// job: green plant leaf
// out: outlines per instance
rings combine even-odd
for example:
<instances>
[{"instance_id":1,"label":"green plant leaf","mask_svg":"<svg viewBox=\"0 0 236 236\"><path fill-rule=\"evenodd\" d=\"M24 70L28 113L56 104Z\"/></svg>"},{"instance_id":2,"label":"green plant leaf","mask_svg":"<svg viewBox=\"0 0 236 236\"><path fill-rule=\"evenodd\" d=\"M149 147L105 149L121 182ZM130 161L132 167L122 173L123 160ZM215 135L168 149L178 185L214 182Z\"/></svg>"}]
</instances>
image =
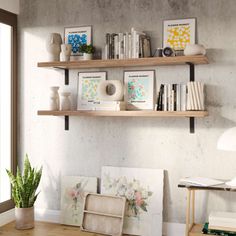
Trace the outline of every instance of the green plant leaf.
<instances>
[{"instance_id":1,"label":"green plant leaf","mask_svg":"<svg viewBox=\"0 0 236 236\"><path fill-rule=\"evenodd\" d=\"M37 198L39 193L36 194L36 191L39 185L41 179L42 173L42 166L38 171L34 168L32 168L27 154L26 154L24 162L24 171L22 174L18 166L17 168L17 172L15 177L14 175L11 171L7 170L6 171L9 177L12 187L12 198L17 208L25 208L32 207Z\"/></svg>"}]
</instances>

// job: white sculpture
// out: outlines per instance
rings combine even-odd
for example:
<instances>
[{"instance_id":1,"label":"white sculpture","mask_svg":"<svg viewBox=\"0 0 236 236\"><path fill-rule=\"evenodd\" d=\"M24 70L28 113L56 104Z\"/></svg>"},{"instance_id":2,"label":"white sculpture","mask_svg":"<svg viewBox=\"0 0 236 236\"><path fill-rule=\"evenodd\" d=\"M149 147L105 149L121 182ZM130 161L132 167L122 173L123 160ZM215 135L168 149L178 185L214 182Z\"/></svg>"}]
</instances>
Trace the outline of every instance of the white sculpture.
<instances>
[{"instance_id":1,"label":"white sculpture","mask_svg":"<svg viewBox=\"0 0 236 236\"><path fill-rule=\"evenodd\" d=\"M187 45L184 51L184 55L186 56L197 55L204 55L206 54L206 50L204 46L199 44L190 44L188 45Z\"/></svg>"},{"instance_id":2,"label":"white sculpture","mask_svg":"<svg viewBox=\"0 0 236 236\"><path fill-rule=\"evenodd\" d=\"M59 61L61 49L62 39L60 34L56 33L51 33L48 38L46 42L46 47L49 54L49 60L52 61Z\"/></svg>"},{"instance_id":3,"label":"white sculpture","mask_svg":"<svg viewBox=\"0 0 236 236\"><path fill-rule=\"evenodd\" d=\"M69 61L70 59L71 52L72 48L72 45L70 44L62 44L61 46L60 61Z\"/></svg>"}]
</instances>

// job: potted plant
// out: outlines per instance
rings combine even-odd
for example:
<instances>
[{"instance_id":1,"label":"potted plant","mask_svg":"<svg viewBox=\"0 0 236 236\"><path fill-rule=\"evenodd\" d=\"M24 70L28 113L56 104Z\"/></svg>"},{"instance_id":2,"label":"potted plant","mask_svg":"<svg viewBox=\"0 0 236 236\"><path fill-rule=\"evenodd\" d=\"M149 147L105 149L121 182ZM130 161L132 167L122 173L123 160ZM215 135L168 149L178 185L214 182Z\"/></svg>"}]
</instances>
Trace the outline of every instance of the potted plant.
<instances>
[{"instance_id":1,"label":"potted plant","mask_svg":"<svg viewBox=\"0 0 236 236\"><path fill-rule=\"evenodd\" d=\"M79 50L82 54L83 52L83 60L92 60L92 56L95 51L95 47L93 47L90 43L89 45L85 44L81 44L83 45L80 45Z\"/></svg>"},{"instance_id":2,"label":"potted plant","mask_svg":"<svg viewBox=\"0 0 236 236\"><path fill-rule=\"evenodd\" d=\"M27 154L24 160L24 170L22 174L18 166L16 176L10 171L6 170L10 180L12 187L12 198L15 204L16 229L29 229L34 227L34 204L37 198L39 193L36 193L36 191L40 182L41 177L42 173L42 166L39 170L32 168Z\"/></svg>"}]
</instances>

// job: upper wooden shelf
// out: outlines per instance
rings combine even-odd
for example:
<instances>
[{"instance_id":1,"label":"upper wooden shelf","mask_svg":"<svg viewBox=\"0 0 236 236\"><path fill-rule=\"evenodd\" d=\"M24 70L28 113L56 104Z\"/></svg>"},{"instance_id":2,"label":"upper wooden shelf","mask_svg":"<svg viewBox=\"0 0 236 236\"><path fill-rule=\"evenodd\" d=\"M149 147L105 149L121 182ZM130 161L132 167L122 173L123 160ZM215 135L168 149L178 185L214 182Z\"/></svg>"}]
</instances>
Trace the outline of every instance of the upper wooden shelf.
<instances>
[{"instance_id":1,"label":"upper wooden shelf","mask_svg":"<svg viewBox=\"0 0 236 236\"><path fill-rule=\"evenodd\" d=\"M177 112L177 111L172 112L164 111L143 111L145 110L139 111L84 111L80 110L76 111L56 111L40 110L39 112L38 110L38 115L42 115L63 116L78 116L105 117L203 117L208 116L208 112L206 111L181 111Z\"/></svg>"},{"instance_id":2,"label":"upper wooden shelf","mask_svg":"<svg viewBox=\"0 0 236 236\"><path fill-rule=\"evenodd\" d=\"M131 67L150 66L154 66L177 65L182 65L190 63L193 64L208 64L208 58L205 56L199 55L197 56L187 56L165 57L152 57L148 58L126 59L122 59L100 60L85 60L65 62L40 62L38 63L38 67L49 67L65 69L72 69L95 68L103 68L126 67Z\"/></svg>"}]
</instances>

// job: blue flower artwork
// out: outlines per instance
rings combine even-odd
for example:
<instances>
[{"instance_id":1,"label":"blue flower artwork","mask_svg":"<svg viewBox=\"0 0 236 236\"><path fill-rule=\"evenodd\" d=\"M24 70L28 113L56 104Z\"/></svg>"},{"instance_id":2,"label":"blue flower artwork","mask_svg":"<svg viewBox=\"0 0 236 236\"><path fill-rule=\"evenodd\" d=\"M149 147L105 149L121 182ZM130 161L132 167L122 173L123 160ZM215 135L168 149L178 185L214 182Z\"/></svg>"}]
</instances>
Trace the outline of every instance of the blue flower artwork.
<instances>
[{"instance_id":1,"label":"blue flower artwork","mask_svg":"<svg viewBox=\"0 0 236 236\"><path fill-rule=\"evenodd\" d=\"M68 37L68 44L71 44L72 46L72 54L78 54L79 52L79 46L83 44L87 44L87 34L86 34L82 33L84 34L69 34Z\"/></svg>"}]
</instances>

